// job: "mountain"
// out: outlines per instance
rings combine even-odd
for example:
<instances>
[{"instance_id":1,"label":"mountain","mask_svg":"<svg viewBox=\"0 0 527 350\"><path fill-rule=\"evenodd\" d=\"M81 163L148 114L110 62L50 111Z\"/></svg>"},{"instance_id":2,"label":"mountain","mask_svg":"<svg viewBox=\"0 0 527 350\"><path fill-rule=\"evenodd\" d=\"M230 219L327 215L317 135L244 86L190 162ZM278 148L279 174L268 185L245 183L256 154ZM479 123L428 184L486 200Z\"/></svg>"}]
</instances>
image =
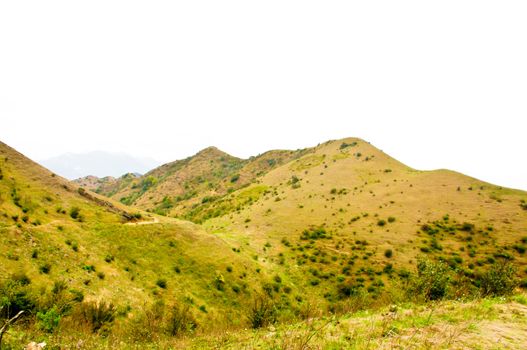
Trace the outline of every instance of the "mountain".
<instances>
[{"instance_id":1,"label":"mountain","mask_svg":"<svg viewBox=\"0 0 527 350\"><path fill-rule=\"evenodd\" d=\"M229 155L214 147L209 147L188 158L165 164L139 177L127 175L115 180L111 179L103 180L98 184L78 183L99 193L116 199L127 205L131 205L160 214L187 218L189 208L214 200L238 189L245 187L267 172L302 156L310 150L285 151L281 150L270 151L258 156L247 159L240 159Z\"/></svg>"},{"instance_id":2,"label":"mountain","mask_svg":"<svg viewBox=\"0 0 527 350\"><path fill-rule=\"evenodd\" d=\"M377 294L391 279L385 272L411 270L420 257L446 262L453 268L473 277L480 275L497 260L504 259L515 262L522 276L526 276L527 210L527 193L490 184L449 170L419 171L402 164L363 140L351 138L320 144L303 156L268 172L249 186L219 198L188 209L187 216L204 225L211 232L239 242L248 242L258 255L268 261L279 261L281 266L308 295L313 290L320 294L332 293L337 277L354 286L362 286Z\"/></svg>"},{"instance_id":3,"label":"mountain","mask_svg":"<svg viewBox=\"0 0 527 350\"><path fill-rule=\"evenodd\" d=\"M149 211L190 220L234 245L244 246L275 271L285 276L290 284L312 298L323 295L330 304L339 299L336 285L344 284L369 290L371 294L381 295L393 278L393 270L403 275L415 267L416 261L422 257L442 261L470 276L478 276L500 259L515 261L522 276L526 276L527 193L494 185L448 170L420 171L408 167L361 139L349 138L326 142L315 147L296 151L273 151L245 160L230 156L214 148L208 148L189 158L159 167L139 178L120 182L120 190L100 192L120 201Z\"/></svg>"},{"instance_id":4,"label":"mountain","mask_svg":"<svg viewBox=\"0 0 527 350\"><path fill-rule=\"evenodd\" d=\"M405 305L410 300L418 304L443 299L466 299L511 294L519 284L527 288L527 193L486 183L450 170L421 171L407 167L362 139L346 138L299 150L275 150L247 159L236 158L211 146L191 157L160 166L142 176L127 174L117 178L89 177L70 183L0 142L0 302L0 318L12 315L13 306L30 310L31 314L8 341L12 348L36 339L48 341L55 346L87 341L86 348L144 348L159 343L161 348L187 348L188 338L178 339L173 335L204 335L206 339L195 348L223 348L239 343L267 343L258 333L242 332L242 328L292 324L308 340L328 315L344 315L363 310L372 310L394 304ZM346 335L346 330L333 328L340 342ZM115 311L108 316L105 303L114 303ZM374 328L384 336L386 329ZM280 326L286 335L288 326Z\"/></svg>"},{"instance_id":5,"label":"mountain","mask_svg":"<svg viewBox=\"0 0 527 350\"><path fill-rule=\"evenodd\" d=\"M87 176L96 176L103 177L110 176L117 177L127 173L138 173L143 174L158 165L159 163L153 159L149 158L140 158L120 153L111 153L100 151L93 151L93 152L73 154L75 153L68 153L41 161L41 164L55 172L71 180Z\"/></svg>"}]
</instances>

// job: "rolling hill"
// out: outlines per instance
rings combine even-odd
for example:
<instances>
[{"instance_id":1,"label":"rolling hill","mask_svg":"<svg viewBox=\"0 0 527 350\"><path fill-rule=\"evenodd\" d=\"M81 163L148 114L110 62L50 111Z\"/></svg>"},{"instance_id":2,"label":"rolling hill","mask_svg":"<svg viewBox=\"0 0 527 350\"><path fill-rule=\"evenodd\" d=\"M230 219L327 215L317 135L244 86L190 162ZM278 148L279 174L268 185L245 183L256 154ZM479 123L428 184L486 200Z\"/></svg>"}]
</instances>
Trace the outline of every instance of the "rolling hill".
<instances>
[{"instance_id":1,"label":"rolling hill","mask_svg":"<svg viewBox=\"0 0 527 350\"><path fill-rule=\"evenodd\" d=\"M445 262L469 278L478 276L497 260L504 259L514 261L521 275L525 277L527 262L524 252L527 230L526 193L489 184L449 170L419 171L406 166L361 139L350 138L324 143L312 148L295 151L274 151L246 160L232 157L214 148L208 148L190 158L165 165L129 182L116 192L101 192L116 199L143 209L190 220L200 224L211 233L235 245L244 246L272 272L284 277L291 289L298 290L315 299L322 296L330 306L341 299L341 289L363 289L374 295L381 296L397 275L403 275L415 268L418 259L425 257Z\"/></svg>"},{"instance_id":2,"label":"rolling hill","mask_svg":"<svg viewBox=\"0 0 527 350\"><path fill-rule=\"evenodd\" d=\"M183 305L184 329L197 323L203 332L264 326L274 322L291 323L331 314L343 314L407 301L411 291L413 301L500 295L499 284L509 292L518 285L509 281L514 277L527 287L527 193L486 183L449 170L419 171L406 166L361 139L349 138L322 143L311 148L296 151L278 150L247 159L238 159L211 146L189 158L166 164L142 176L128 174L118 178L83 178L72 184L44 169L5 145L0 143L0 249L0 277L9 280L21 275L29 277L31 289L51 290L54 283L65 281L74 293L81 293L87 301L111 301L125 310L113 332L114 340L126 338L133 343L135 338L128 333L139 315L153 324L167 321L149 308L160 304ZM140 339L149 342L164 331L157 328Z\"/></svg>"},{"instance_id":3,"label":"rolling hill","mask_svg":"<svg viewBox=\"0 0 527 350\"><path fill-rule=\"evenodd\" d=\"M521 275L525 277L527 264L525 249L527 238L527 193L488 184L449 170L420 171L407 167L361 139L345 139L321 144L302 157L270 171L249 186L216 200L191 209L190 215L210 231L224 238L249 244L262 259L275 265L307 294L324 295L331 303L339 298L335 286L363 289L380 296L395 274L402 275L414 268L419 257L442 261L468 278L474 278L501 259L513 261Z\"/></svg>"}]
</instances>

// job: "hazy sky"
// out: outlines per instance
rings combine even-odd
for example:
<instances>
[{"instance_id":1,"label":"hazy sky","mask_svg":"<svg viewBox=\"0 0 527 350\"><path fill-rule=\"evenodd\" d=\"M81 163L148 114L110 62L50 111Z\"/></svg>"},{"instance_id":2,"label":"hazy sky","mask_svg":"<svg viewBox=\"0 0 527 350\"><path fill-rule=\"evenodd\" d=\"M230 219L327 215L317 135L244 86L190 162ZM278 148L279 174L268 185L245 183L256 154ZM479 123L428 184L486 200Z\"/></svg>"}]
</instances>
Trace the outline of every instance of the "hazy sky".
<instances>
[{"instance_id":1,"label":"hazy sky","mask_svg":"<svg viewBox=\"0 0 527 350\"><path fill-rule=\"evenodd\" d=\"M165 161L186 157L212 144L236 156L245 157L276 148L295 149L346 136L362 137L410 166L420 169L451 168L484 180L511 187L527 189L527 2L523 1L265 1L0 1L0 139L36 160L68 152L102 150L146 156Z\"/></svg>"}]
</instances>

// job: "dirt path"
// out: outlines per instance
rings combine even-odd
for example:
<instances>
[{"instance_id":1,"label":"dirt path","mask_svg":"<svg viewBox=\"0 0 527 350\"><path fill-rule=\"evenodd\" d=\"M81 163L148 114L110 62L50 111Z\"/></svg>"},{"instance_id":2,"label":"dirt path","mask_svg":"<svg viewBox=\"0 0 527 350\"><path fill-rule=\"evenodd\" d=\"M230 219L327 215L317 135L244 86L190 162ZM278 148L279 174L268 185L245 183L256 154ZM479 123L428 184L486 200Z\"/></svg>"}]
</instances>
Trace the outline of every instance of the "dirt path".
<instances>
[{"instance_id":1,"label":"dirt path","mask_svg":"<svg viewBox=\"0 0 527 350\"><path fill-rule=\"evenodd\" d=\"M127 223L124 225L145 225L156 224L160 222L158 218L154 216L152 221L147 221L133 222Z\"/></svg>"}]
</instances>

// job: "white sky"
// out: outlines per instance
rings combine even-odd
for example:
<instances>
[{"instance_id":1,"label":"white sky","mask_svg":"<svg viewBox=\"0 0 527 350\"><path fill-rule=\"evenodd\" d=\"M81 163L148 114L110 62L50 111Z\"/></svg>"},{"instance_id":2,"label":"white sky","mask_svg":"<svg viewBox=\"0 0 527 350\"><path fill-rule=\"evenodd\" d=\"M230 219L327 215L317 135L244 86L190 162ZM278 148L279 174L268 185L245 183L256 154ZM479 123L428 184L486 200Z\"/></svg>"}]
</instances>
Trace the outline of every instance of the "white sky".
<instances>
[{"instance_id":1,"label":"white sky","mask_svg":"<svg viewBox=\"0 0 527 350\"><path fill-rule=\"evenodd\" d=\"M36 160L67 152L102 150L148 156L165 162L185 157L212 144L236 156L247 157L269 149L309 147L325 140L353 136L364 138L406 164L419 169L449 168L501 185L527 189L527 1L249 1L16 1L0 1L0 139Z\"/></svg>"}]
</instances>

